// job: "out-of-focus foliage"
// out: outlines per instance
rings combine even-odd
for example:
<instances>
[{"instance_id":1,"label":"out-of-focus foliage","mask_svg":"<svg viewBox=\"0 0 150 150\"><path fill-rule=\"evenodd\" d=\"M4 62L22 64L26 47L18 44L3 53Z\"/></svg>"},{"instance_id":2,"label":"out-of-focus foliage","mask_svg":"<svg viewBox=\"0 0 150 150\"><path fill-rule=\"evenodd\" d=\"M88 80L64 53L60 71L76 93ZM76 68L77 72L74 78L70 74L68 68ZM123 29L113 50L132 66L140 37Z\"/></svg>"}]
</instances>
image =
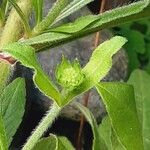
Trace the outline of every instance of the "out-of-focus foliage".
<instances>
[{"instance_id":1,"label":"out-of-focus foliage","mask_svg":"<svg viewBox=\"0 0 150 150\"><path fill-rule=\"evenodd\" d=\"M117 34L119 34L126 37L128 39L128 43L125 46L126 51L128 55L129 61L128 70L129 68L129 75L134 69L141 68L145 70L149 73L150 73L150 19L145 19L147 20L144 20L133 22L120 26L114 28L113 31Z\"/></svg>"}]
</instances>

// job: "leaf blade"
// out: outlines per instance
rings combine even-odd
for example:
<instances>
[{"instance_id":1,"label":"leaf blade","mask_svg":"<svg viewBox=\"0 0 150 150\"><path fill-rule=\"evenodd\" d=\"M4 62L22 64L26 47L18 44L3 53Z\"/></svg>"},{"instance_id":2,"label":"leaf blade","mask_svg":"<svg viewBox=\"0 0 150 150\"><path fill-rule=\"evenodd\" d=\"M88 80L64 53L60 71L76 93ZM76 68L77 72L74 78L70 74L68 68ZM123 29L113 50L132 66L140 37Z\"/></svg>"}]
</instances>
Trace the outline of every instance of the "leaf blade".
<instances>
[{"instance_id":1,"label":"leaf blade","mask_svg":"<svg viewBox=\"0 0 150 150\"><path fill-rule=\"evenodd\" d=\"M41 139L34 147L33 150L43 150L44 147L44 150L75 150L72 145L68 140L66 137L57 136L59 137L55 136L57 135L50 134L50 136L46 138Z\"/></svg>"},{"instance_id":2,"label":"leaf blade","mask_svg":"<svg viewBox=\"0 0 150 150\"><path fill-rule=\"evenodd\" d=\"M107 111L109 115L113 128L116 133L116 134L120 141L126 149L130 150L135 149L144 150L143 145L141 127L138 118L136 110L136 107L134 99L134 92L132 86L126 85L128 84L118 83L99 83L96 87L98 92L102 97L103 101L106 106ZM133 140L132 141L132 142L129 141ZM128 123L127 121L128 119Z\"/></svg>"},{"instance_id":3,"label":"leaf blade","mask_svg":"<svg viewBox=\"0 0 150 150\"><path fill-rule=\"evenodd\" d=\"M145 150L149 150L150 148L150 123L149 119L150 115L150 108L149 110L150 102L149 100L150 98L149 90L150 86L150 76L144 71L138 69L134 71L133 71L128 81L129 84L133 85L135 92L136 108L137 106L138 116L140 121L142 125L143 139L144 144L144 148Z\"/></svg>"},{"instance_id":4,"label":"leaf blade","mask_svg":"<svg viewBox=\"0 0 150 150\"><path fill-rule=\"evenodd\" d=\"M69 4L65 7L61 13L56 19L54 23L55 23L65 18L76 11L83 7L89 3L93 1L94 0L72 0L74 1L70 2L70 4Z\"/></svg>"},{"instance_id":5,"label":"leaf blade","mask_svg":"<svg viewBox=\"0 0 150 150\"><path fill-rule=\"evenodd\" d=\"M19 78L18 78L15 80L6 87L0 97L0 113L2 114L2 118L3 118L6 131L6 132L8 139L8 143L10 144L15 133L20 124L24 113L25 101L25 81L23 79Z\"/></svg>"},{"instance_id":6,"label":"leaf blade","mask_svg":"<svg viewBox=\"0 0 150 150\"><path fill-rule=\"evenodd\" d=\"M5 62L1 60L0 61L0 67L1 71L0 76L0 94L1 92L4 88L6 85L7 81L9 77L10 71L10 65Z\"/></svg>"},{"instance_id":7,"label":"leaf blade","mask_svg":"<svg viewBox=\"0 0 150 150\"><path fill-rule=\"evenodd\" d=\"M109 40L99 45L93 53L89 61L86 65L82 70L83 74L85 75L85 79L83 81L79 86L79 87L75 89L67 94L66 95L62 101L65 106L71 99L80 94L88 90L94 86L104 77L105 77L108 72L111 68L112 64L112 56L125 44L127 40L125 38L118 36L114 37Z\"/></svg>"},{"instance_id":8,"label":"leaf blade","mask_svg":"<svg viewBox=\"0 0 150 150\"><path fill-rule=\"evenodd\" d=\"M100 137L98 129L98 126L95 119L93 115L87 108L80 104L81 103L76 102L75 105L84 115L87 120L91 126L92 130L94 136L92 149L95 150L105 150L106 148L106 146L102 138Z\"/></svg>"},{"instance_id":9,"label":"leaf blade","mask_svg":"<svg viewBox=\"0 0 150 150\"><path fill-rule=\"evenodd\" d=\"M6 134L3 120L2 121L2 117L0 114L0 149L3 150L8 150L8 146Z\"/></svg>"},{"instance_id":10,"label":"leaf blade","mask_svg":"<svg viewBox=\"0 0 150 150\"><path fill-rule=\"evenodd\" d=\"M61 102L60 99L60 94L58 90L54 85L50 79L50 77L44 73L42 69L38 63L37 59L36 58L35 52L33 48L27 45L22 44L18 43L10 43L12 44L8 44L3 47L4 51L8 53L13 57L18 60L24 65L29 68L34 69L35 72L33 77L35 85L39 88L39 90L45 94L47 96L53 100L57 102L57 103L59 106Z\"/></svg>"}]
</instances>

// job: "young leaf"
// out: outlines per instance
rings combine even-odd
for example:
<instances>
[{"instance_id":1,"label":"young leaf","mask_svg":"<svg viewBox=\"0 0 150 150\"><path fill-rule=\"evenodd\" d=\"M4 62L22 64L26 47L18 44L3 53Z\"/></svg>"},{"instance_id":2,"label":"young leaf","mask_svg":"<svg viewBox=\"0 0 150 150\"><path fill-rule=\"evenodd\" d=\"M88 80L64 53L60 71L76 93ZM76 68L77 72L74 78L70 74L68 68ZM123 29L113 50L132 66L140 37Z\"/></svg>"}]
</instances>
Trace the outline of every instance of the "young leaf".
<instances>
[{"instance_id":1,"label":"young leaf","mask_svg":"<svg viewBox=\"0 0 150 150\"><path fill-rule=\"evenodd\" d=\"M8 150L8 146L6 134L3 120L1 114L0 117L0 150Z\"/></svg>"},{"instance_id":2,"label":"young leaf","mask_svg":"<svg viewBox=\"0 0 150 150\"><path fill-rule=\"evenodd\" d=\"M36 24L39 24L42 20L43 11L42 13L43 4L43 0L32 0L32 3L34 8L35 14Z\"/></svg>"},{"instance_id":3,"label":"young leaf","mask_svg":"<svg viewBox=\"0 0 150 150\"><path fill-rule=\"evenodd\" d=\"M103 24L111 22L116 20L122 18L129 16L133 14L135 14L142 11L145 7L147 7L150 2L149 0L144 0L146 1L142 1L131 4L130 5L118 8L111 11L106 11L105 13L98 15L97 16L97 21L93 20L93 24L86 29L89 30L90 30L90 28L102 26ZM65 31L66 33L70 33L71 29L73 30L77 30L76 29L75 27L80 28L77 26L80 26L80 22L83 22L86 20L84 19L86 18L83 17L79 18L80 20L81 21L77 24L76 20L74 23L63 25L61 25L66 27L66 31ZM64 30L64 29L60 27L56 27L55 31L60 32L64 32ZM91 15L91 17L93 16L94 19L94 16L95 15ZM86 15L85 17L87 17Z\"/></svg>"},{"instance_id":4,"label":"young leaf","mask_svg":"<svg viewBox=\"0 0 150 150\"><path fill-rule=\"evenodd\" d=\"M137 149L140 150L144 150L143 145L141 127L138 118L136 110L136 106L134 98L134 92L132 86L122 83L98 83L96 87L98 92L102 97L103 101L106 106L106 109L110 118L111 123L114 130L117 136L117 137L125 148L129 150Z\"/></svg>"},{"instance_id":5,"label":"young leaf","mask_svg":"<svg viewBox=\"0 0 150 150\"><path fill-rule=\"evenodd\" d=\"M20 124L21 123L24 112L25 102L25 84L24 79L18 78L15 80L6 87L0 97L0 113L2 116L4 122L5 130L6 128L6 133L8 140L9 146L11 142L13 137L16 132L16 131Z\"/></svg>"},{"instance_id":6,"label":"young leaf","mask_svg":"<svg viewBox=\"0 0 150 150\"><path fill-rule=\"evenodd\" d=\"M0 94L1 92L4 88L5 87L10 74L10 65L5 62L1 60L0 61Z\"/></svg>"},{"instance_id":7,"label":"young leaf","mask_svg":"<svg viewBox=\"0 0 150 150\"><path fill-rule=\"evenodd\" d=\"M78 88L74 89L73 91L68 93L68 95L66 95L62 101L64 105L68 103L72 98L86 91L96 85L101 79L105 77L108 72L111 68L112 64L112 56L125 44L127 40L125 38L118 36L116 36L105 42L101 44L95 49L89 61L86 65L82 70L82 71L85 76L84 80L83 81Z\"/></svg>"},{"instance_id":8,"label":"young leaf","mask_svg":"<svg viewBox=\"0 0 150 150\"><path fill-rule=\"evenodd\" d=\"M49 29L48 31L51 32L51 31L54 32L69 33L69 34L71 33L75 33L82 30L92 23L98 19L99 19L99 17L95 15L87 15L89 16L80 17L79 19L75 20L75 21L74 23L70 23L62 25L56 28Z\"/></svg>"},{"instance_id":9,"label":"young leaf","mask_svg":"<svg viewBox=\"0 0 150 150\"><path fill-rule=\"evenodd\" d=\"M150 119L149 121L150 115L150 91L149 93L150 85L150 76L145 72L141 70L137 70L133 71L128 81L129 84L133 85L135 93L136 106L137 108L139 119L142 125L143 138L144 146L144 150L149 150L150 148Z\"/></svg>"},{"instance_id":10,"label":"young leaf","mask_svg":"<svg viewBox=\"0 0 150 150\"><path fill-rule=\"evenodd\" d=\"M48 14L42 21L39 25L38 23L33 30L33 35L35 35L39 34L48 28L55 20L59 15L64 8L69 4L71 0L57 0L56 2L50 10Z\"/></svg>"},{"instance_id":11,"label":"young leaf","mask_svg":"<svg viewBox=\"0 0 150 150\"><path fill-rule=\"evenodd\" d=\"M75 102L77 103L75 103L77 108L82 112L87 120L91 126L93 133L93 137L94 135L92 150L105 150L106 148L106 146L102 138L100 137L98 129L98 126L94 117L92 113L85 107L79 103Z\"/></svg>"},{"instance_id":12,"label":"young leaf","mask_svg":"<svg viewBox=\"0 0 150 150\"><path fill-rule=\"evenodd\" d=\"M69 4L65 7L61 13L56 19L54 23L55 23L63 19L76 11L83 7L89 3L93 1L94 0L72 0L74 1L70 2L70 4Z\"/></svg>"},{"instance_id":13,"label":"young leaf","mask_svg":"<svg viewBox=\"0 0 150 150\"><path fill-rule=\"evenodd\" d=\"M43 71L38 62L36 58L34 49L31 47L24 44L16 43L13 43L6 45L3 47L4 51L8 52L11 56L18 60L24 65L30 68L35 70L33 78L35 84L39 89L42 92L47 96L57 102L58 105L60 105L60 94L56 87L53 84L49 77Z\"/></svg>"},{"instance_id":14,"label":"young leaf","mask_svg":"<svg viewBox=\"0 0 150 150\"><path fill-rule=\"evenodd\" d=\"M56 135L50 134L50 136L46 138L41 139L36 145L33 149L34 150L43 150L44 147L44 150L75 150L72 145L68 140L66 137L57 137Z\"/></svg>"}]
</instances>

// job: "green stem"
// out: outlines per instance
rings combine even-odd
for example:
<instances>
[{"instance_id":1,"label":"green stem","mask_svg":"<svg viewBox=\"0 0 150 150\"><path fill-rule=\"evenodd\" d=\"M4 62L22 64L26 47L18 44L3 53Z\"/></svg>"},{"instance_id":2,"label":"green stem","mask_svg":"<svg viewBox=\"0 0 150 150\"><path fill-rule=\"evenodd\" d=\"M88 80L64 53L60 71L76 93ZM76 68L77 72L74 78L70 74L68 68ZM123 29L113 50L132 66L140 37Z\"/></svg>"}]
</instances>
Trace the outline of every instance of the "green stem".
<instances>
[{"instance_id":1,"label":"green stem","mask_svg":"<svg viewBox=\"0 0 150 150\"><path fill-rule=\"evenodd\" d=\"M23 28L22 25L23 27L22 21L20 17L16 11L15 9L12 9L10 13L9 14L8 18L6 22L6 26L5 24L4 29L1 36L0 43L0 48L4 45L8 43L14 42L18 40L19 40L24 32ZM19 0L17 4L18 4L18 5L21 9L23 13L24 13L26 17L28 17L31 11L31 0Z\"/></svg>"},{"instance_id":2,"label":"green stem","mask_svg":"<svg viewBox=\"0 0 150 150\"><path fill-rule=\"evenodd\" d=\"M52 107L48 112L46 116L44 117L35 130L29 138L26 143L22 149L23 150L32 150L32 149L41 137L46 130L50 127L59 114L59 113L61 110L61 109L55 102Z\"/></svg>"},{"instance_id":3,"label":"green stem","mask_svg":"<svg viewBox=\"0 0 150 150\"><path fill-rule=\"evenodd\" d=\"M12 0L9 0L9 1L13 7L14 7L21 19L22 23L23 23L26 34L28 37L30 34L31 30L30 26L28 22L28 17L26 16L25 15L22 11L21 9L17 4L17 3Z\"/></svg>"}]
</instances>

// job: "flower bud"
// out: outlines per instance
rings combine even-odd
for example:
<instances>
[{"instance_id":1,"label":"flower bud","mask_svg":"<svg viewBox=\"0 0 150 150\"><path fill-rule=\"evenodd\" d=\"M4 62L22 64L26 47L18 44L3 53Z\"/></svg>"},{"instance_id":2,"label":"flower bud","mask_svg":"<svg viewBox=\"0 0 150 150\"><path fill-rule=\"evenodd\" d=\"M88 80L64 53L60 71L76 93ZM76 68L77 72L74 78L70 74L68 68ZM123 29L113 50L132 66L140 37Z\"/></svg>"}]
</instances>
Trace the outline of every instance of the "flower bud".
<instances>
[{"instance_id":1,"label":"flower bud","mask_svg":"<svg viewBox=\"0 0 150 150\"><path fill-rule=\"evenodd\" d=\"M58 65L56 69L56 77L59 84L63 87L68 90L72 90L79 86L82 82L84 78L84 76L81 70L81 67L78 61L79 60L76 60L72 63L69 62L66 58L62 57L62 61L61 64Z\"/></svg>"}]
</instances>

